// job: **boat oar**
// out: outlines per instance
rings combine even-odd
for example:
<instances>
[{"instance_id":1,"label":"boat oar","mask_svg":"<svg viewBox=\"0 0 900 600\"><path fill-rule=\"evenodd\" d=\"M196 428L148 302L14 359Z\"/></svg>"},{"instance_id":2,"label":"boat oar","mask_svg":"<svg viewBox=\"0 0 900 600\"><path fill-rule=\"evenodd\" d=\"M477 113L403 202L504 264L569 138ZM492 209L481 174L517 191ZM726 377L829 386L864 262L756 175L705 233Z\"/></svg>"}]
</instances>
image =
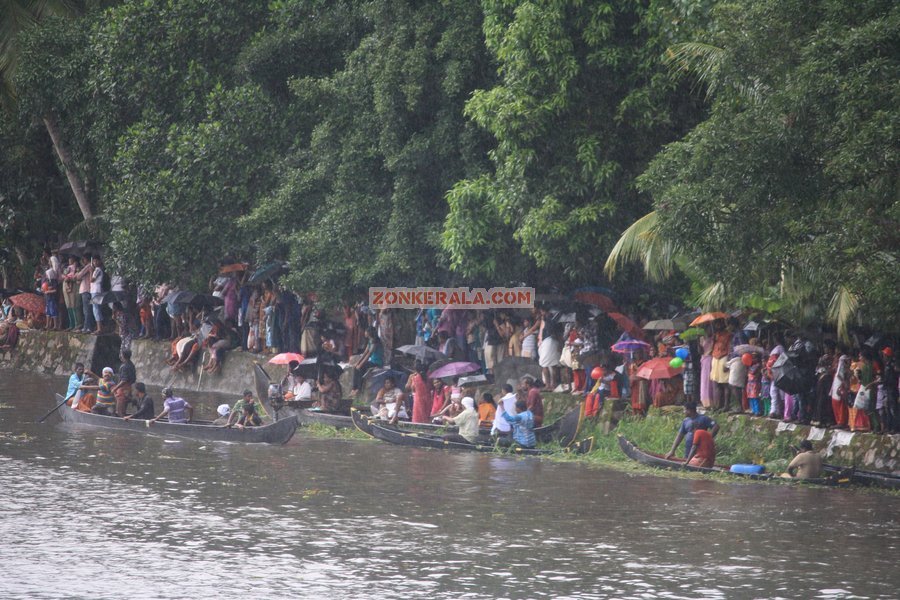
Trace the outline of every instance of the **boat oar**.
<instances>
[{"instance_id":1,"label":"boat oar","mask_svg":"<svg viewBox=\"0 0 900 600\"><path fill-rule=\"evenodd\" d=\"M62 402L58 404L51 410L38 420L35 422L41 423L45 420L52 414L55 412L68 401L68 397L62 401Z\"/></svg>"}]
</instances>

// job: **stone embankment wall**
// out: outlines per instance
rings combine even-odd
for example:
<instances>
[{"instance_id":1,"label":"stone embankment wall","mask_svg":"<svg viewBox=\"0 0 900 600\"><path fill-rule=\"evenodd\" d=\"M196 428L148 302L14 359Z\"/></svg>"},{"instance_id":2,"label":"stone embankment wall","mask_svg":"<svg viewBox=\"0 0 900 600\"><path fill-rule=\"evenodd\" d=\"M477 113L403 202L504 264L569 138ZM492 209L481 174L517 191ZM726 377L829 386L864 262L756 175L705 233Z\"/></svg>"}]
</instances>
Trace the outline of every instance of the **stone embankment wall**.
<instances>
[{"instance_id":1,"label":"stone embankment wall","mask_svg":"<svg viewBox=\"0 0 900 600\"><path fill-rule=\"evenodd\" d=\"M120 341L118 337L108 335L100 336L31 330L21 332L17 348L11 352L0 352L0 367L63 376L70 374L74 362L82 362L91 370L99 373L104 366L119 368L118 352ZM171 385L177 390L212 392L232 394L239 394L245 388L253 388L253 361L264 362L268 358L238 351L228 352L221 372L213 375L204 373L201 378L200 369L174 374L165 361L170 351L170 344L164 341L134 340L132 344L132 359L135 363L139 381L151 386ZM280 379L285 373L285 367L265 365L272 379Z\"/></svg>"},{"instance_id":2,"label":"stone embankment wall","mask_svg":"<svg viewBox=\"0 0 900 600\"><path fill-rule=\"evenodd\" d=\"M728 418L724 423L719 419L723 431L719 435L749 435L761 445L781 443L785 440L796 447L803 440L810 440L816 450L822 453L826 462L845 465L867 470L885 471L900 474L900 435L884 435L868 433L852 433L848 431L833 430L796 424L790 424L774 420L743 415L736 415Z\"/></svg>"}]
</instances>

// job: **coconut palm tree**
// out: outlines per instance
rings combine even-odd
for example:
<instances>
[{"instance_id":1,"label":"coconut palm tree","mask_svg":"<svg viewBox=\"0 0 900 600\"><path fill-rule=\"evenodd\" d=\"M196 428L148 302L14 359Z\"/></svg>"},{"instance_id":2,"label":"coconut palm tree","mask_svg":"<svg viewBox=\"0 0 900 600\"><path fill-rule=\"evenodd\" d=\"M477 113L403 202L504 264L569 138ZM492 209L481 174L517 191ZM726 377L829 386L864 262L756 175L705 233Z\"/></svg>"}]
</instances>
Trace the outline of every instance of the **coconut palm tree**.
<instances>
[{"instance_id":1,"label":"coconut palm tree","mask_svg":"<svg viewBox=\"0 0 900 600\"><path fill-rule=\"evenodd\" d=\"M7 111L14 112L16 108L16 93L14 79L19 57L18 36L23 32L35 27L39 27L42 21L49 16L76 17L84 12L85 4L82 0L0 0L0 102ZM57 116L48 111L41 119L51 139L55 151L62 165L71 189L85 220L91 219L93 215L85 184L77 168L74 160L62 136Z\"/></svg>"}]
</instances>

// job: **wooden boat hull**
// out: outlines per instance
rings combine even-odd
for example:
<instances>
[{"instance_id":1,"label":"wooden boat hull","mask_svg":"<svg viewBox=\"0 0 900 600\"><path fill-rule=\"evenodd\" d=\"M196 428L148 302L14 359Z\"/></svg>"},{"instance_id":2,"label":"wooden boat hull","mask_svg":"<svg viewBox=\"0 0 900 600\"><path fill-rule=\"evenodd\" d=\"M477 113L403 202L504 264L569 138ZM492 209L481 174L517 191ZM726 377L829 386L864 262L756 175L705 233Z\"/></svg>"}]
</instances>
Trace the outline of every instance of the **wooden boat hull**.
<instances>
[{"instance_id":1,"label":"wooden boat hull","mask_svg":"<svg viewBox=\"0 0 900 600\"><path fill-rule=\"evenodd\" d=\"M506 452L513 455L532 456L549 455L558 452L550 449L530 449L517 447L505 448L499 448L491 444L470 444L445 440L440 437L420 432L407 432L384 426L364 415L359 411L352 411L351 415L357 428L365 433L379 440L398 445L412 447L446 449L485 453L492 452ZM584 453L590 452L593 447L593 438L588 438L563 450L563 452Z\"/></svg>"},{"instance_id":2,"label":"wooden boat hull","mask_svg":"<svg viewBox=\"0 0 900 600\"><path fill-rule=\"evenodd\" d=\"M889 473L885 473L873 471L858 470L854 469L850 475L852 483L859 485L879 488L900 490L900 476ZM827 464L823 466L824 470L830 474L839 473L846 470L842 467Z\"/></svg>"},{"instance_id":3,"label":"wooden boat hull","mask_svg":"<svg viewBox=\"0 0 900 600\"><path fill-rule=\"evenodd\" d=\"M290 440L297 428L297 420L292 418L282 419L268 425L241 429L220 427L202 423L189 423L181 424L158 421L151 424L144 420L134 420L126 421L120 418L81 412L64 405L58 410L64 422L101 428L134 431L152 435L190 439L200 441L218 441L240 443L254 443L285 444ZM62 403L63 397L56 393L56 403Z\"/></svg>"},{"instance_id":4,"label":"wooden boat hull","mask_svg":"<svg viewBox=\"0 0 900 600\"><path fill-rule=\"evenodd\" d=\"M766 481L775 480L787 483L802 483L831 486L848 485L851 481L851 470L844 470L824 478L802 480L788 479L777 477L771 474L732 473L728 467L717 465L711 468L700 467L686 464L683 459L668 459L660 455L644 451L629 441L622 435L617 436L620 448L626 456L641 464L654 467L671 470L680 470L707 473L722 473L741 478Z\"/></svg>"}]
</instances>

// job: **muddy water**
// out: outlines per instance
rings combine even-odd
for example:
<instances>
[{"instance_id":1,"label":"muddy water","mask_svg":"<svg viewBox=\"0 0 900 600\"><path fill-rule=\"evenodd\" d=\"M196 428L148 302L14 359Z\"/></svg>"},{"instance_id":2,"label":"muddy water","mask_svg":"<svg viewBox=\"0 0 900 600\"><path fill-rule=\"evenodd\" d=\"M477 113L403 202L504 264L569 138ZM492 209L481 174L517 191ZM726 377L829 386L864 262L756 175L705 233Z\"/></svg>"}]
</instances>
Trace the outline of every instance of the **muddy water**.
<instances>
[{"instance_id":1,"label":"muddy water","mask_svg":"<svg viewBox=\"0 0 900 600\"><path fill-rule=\"evenodd\" d=\"M52 407L52 392L64 389L64 381L0 370L0 598L196 598L201 597L290 598L897 598L900 498L855 491L670 479L539 461L392 447L381 443L309 438L300 433L285 447L201 443L63 425L55 415L39 426L34 421ZM194 399L208 409L223 398Z\"/></svg>"}]
</instances>

